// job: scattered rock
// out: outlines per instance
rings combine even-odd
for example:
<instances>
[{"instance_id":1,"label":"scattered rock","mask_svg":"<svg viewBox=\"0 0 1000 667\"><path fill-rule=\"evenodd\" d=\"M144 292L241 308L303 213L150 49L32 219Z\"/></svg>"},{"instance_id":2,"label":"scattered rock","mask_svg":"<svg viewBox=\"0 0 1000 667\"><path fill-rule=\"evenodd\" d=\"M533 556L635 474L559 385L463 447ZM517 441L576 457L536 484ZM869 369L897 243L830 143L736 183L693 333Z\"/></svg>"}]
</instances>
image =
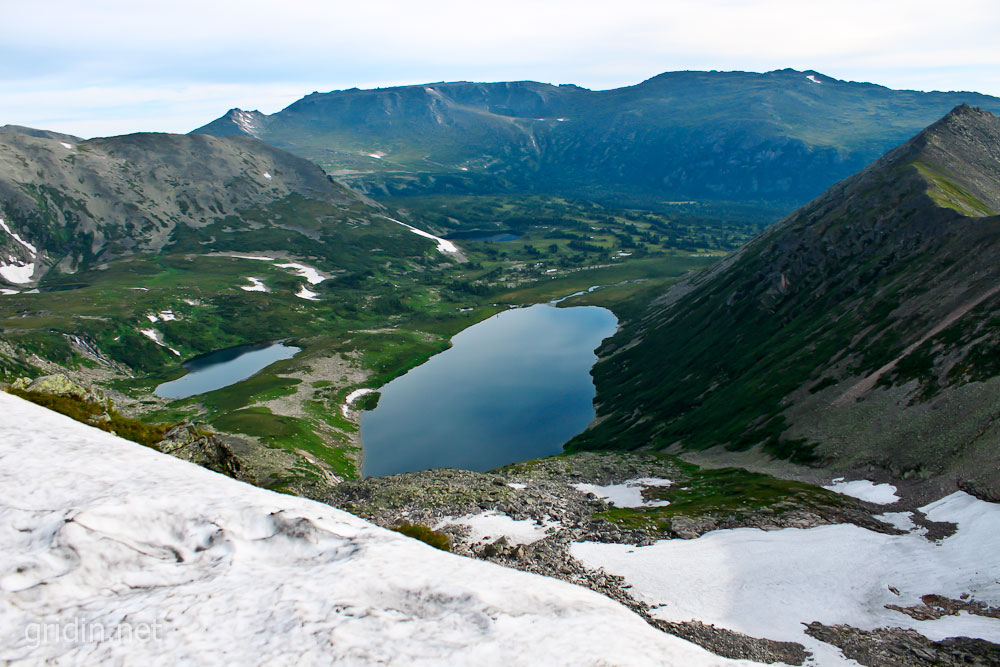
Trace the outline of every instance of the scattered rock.
<instances>
[{"instance_id":1,"label":"scattered rock","mask_svg":"<svg viewBox=\"0 0 1000 667\"><path fill-rule=\"evenodd\" d=\"M845 625L827 626L817 622L807 624L806 632L811 636L840 648L845 656L867 666L874 667L986 666L1000 664L1000 645L983 640L963 637L954 637L939 641L932 641L914 630L897 628L883 628L867 631Z\"/></svg>"}]
</instances>

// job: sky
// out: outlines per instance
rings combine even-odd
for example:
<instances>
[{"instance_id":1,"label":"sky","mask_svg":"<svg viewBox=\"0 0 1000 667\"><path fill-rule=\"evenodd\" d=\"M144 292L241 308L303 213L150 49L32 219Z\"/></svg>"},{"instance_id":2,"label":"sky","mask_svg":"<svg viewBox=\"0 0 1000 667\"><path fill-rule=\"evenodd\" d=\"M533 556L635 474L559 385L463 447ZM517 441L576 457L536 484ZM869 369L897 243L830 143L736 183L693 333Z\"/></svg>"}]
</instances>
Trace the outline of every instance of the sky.
<instances>
[{"instance_id":1,"label":"sky","mask_svg":"<svg viewBox=\"0 0 1000 667\"><path fill-rule=\"evenodd\" d=\"M89 137L141 131L188 132L235 107L273 113L311 92L456 80L497 81L526 79L603 89L635 84L664 71L812 69L837 78L919 90L970 90L1000 96L1000 3L995 0L753 0L602 0L505 0L499 3L470 0L239 0L176 0L148 3L114 0L5 0L0 58L0 124L19 124Z\"/></svg>"}]
</instances>

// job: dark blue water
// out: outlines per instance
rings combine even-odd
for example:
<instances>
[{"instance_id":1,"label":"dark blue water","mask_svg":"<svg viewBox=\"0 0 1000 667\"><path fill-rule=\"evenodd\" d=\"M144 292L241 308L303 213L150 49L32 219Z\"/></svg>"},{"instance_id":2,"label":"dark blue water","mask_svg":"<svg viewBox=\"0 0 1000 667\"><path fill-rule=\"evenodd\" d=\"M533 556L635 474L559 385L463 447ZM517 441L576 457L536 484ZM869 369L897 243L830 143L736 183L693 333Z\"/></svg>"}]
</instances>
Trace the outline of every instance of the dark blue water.
<instances>
[{"instance_id":1,"label":"dark blue water","mask_svg":"<svg viewBox=\"0 0 1000 667\"><path fill-rule=\"evenodd\" d=\"M159 385L154 392L158 396L169 399L178 399L208 392L234 384L250 377L273 362L293 357L301 349L281 343L263 343L229 348L194 358L181 365L189 372L181 378Z\"/></svg>"},{"instance_id":2,"label":"dark blue water","mask_svg":"<svg viewBox=\"0 0 1000 667\"><path fill-rule=\"evenodd\" d=\"M609 310L596 307L557 308L547 304L503 312L454 336L453 347L381 388L382 396L375 411L363 413L361 421L365 476L378 476L439 467L485 471L508 463L559 453L566 440L583 431L594 415L593 401L595 391L589 371L596 360L594 349L616 330L617 320Z\"/></svg>"},{"instance_id":3,"label":"dark blue water","mask_svg":"<svg viewBox=\"0 0 1000 667\"><path fill-rule=\"evenodd\" d=\"M475 231L455 232L443 238L450 240L465 240L487 242L508 242L520 239L521 235L514 232L506 231L485 231L473 230Z\"/></svg>"}]
</instances>

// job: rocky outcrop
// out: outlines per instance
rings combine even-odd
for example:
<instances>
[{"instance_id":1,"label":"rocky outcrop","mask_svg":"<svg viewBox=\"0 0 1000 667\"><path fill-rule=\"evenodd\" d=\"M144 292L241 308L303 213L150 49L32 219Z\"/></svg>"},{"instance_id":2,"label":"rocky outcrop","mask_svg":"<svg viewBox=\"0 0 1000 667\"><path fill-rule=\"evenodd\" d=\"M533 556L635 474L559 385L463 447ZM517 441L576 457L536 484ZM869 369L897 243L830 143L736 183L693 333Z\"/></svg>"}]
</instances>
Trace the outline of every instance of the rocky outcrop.
<instances>
[{"instance_id":1,"label":"rocky outcrop","mask_svg":"<svg viewBox=\"0 0 1000 667\"><path fill-rule=\"evenodd\" d=\"M200 429L189 423L184 423L176 426L166 433L165 438L157 444L157 449L168 454L242 481L253 481L245 471L242 463L231 447L217 435Z\"/></svg>"},{"instance_id":2,"label":"rocky outcrop","mask_svg":"<svg viewBox=\"0 0 1000 667\"><path fill-rule=\"evenodd\" d=\"M985 667L1000 663L1000 646L984 640L964 637L955 637L933 642L915 630L896 628L883 628L867 631L845 625L827 626L817 622L807 624L807 634L839 647L847 657L863 665L873 667L940 667L976 666Z\"/></svg>"}]
</instances>

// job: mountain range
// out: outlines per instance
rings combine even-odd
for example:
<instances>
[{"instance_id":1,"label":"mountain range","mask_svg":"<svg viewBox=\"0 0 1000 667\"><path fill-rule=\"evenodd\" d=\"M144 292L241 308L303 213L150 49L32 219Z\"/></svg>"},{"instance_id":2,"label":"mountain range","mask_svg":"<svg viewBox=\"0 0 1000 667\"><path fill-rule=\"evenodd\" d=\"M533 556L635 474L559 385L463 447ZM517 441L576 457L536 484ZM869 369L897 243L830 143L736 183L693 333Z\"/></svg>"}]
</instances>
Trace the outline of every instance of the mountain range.
<instances>
[{"instance_id":1,"label":"mountain range","mask_svg":"<svg viewBox=\"0 0 1000 667\"><path fill-rule=\"evenodd\" d=\"M1000 99L971 92L926 92L895 90L874 84L843 81L815 72L786 69L764 73L683 71L663 73L636 85L610 90L590 90L573 85L553 85L528 81L491 83L455 82L311 94L271 115L237 109L193 131L200 134L252 136L308 158L353 187L376 196L460 192L486 194L505 192L555 193L600 200L640 202L648 206L672 200L701 199L768 202L787 211L811 199L964 102L1000 113Z\"/></svg>"}]
</instances>

